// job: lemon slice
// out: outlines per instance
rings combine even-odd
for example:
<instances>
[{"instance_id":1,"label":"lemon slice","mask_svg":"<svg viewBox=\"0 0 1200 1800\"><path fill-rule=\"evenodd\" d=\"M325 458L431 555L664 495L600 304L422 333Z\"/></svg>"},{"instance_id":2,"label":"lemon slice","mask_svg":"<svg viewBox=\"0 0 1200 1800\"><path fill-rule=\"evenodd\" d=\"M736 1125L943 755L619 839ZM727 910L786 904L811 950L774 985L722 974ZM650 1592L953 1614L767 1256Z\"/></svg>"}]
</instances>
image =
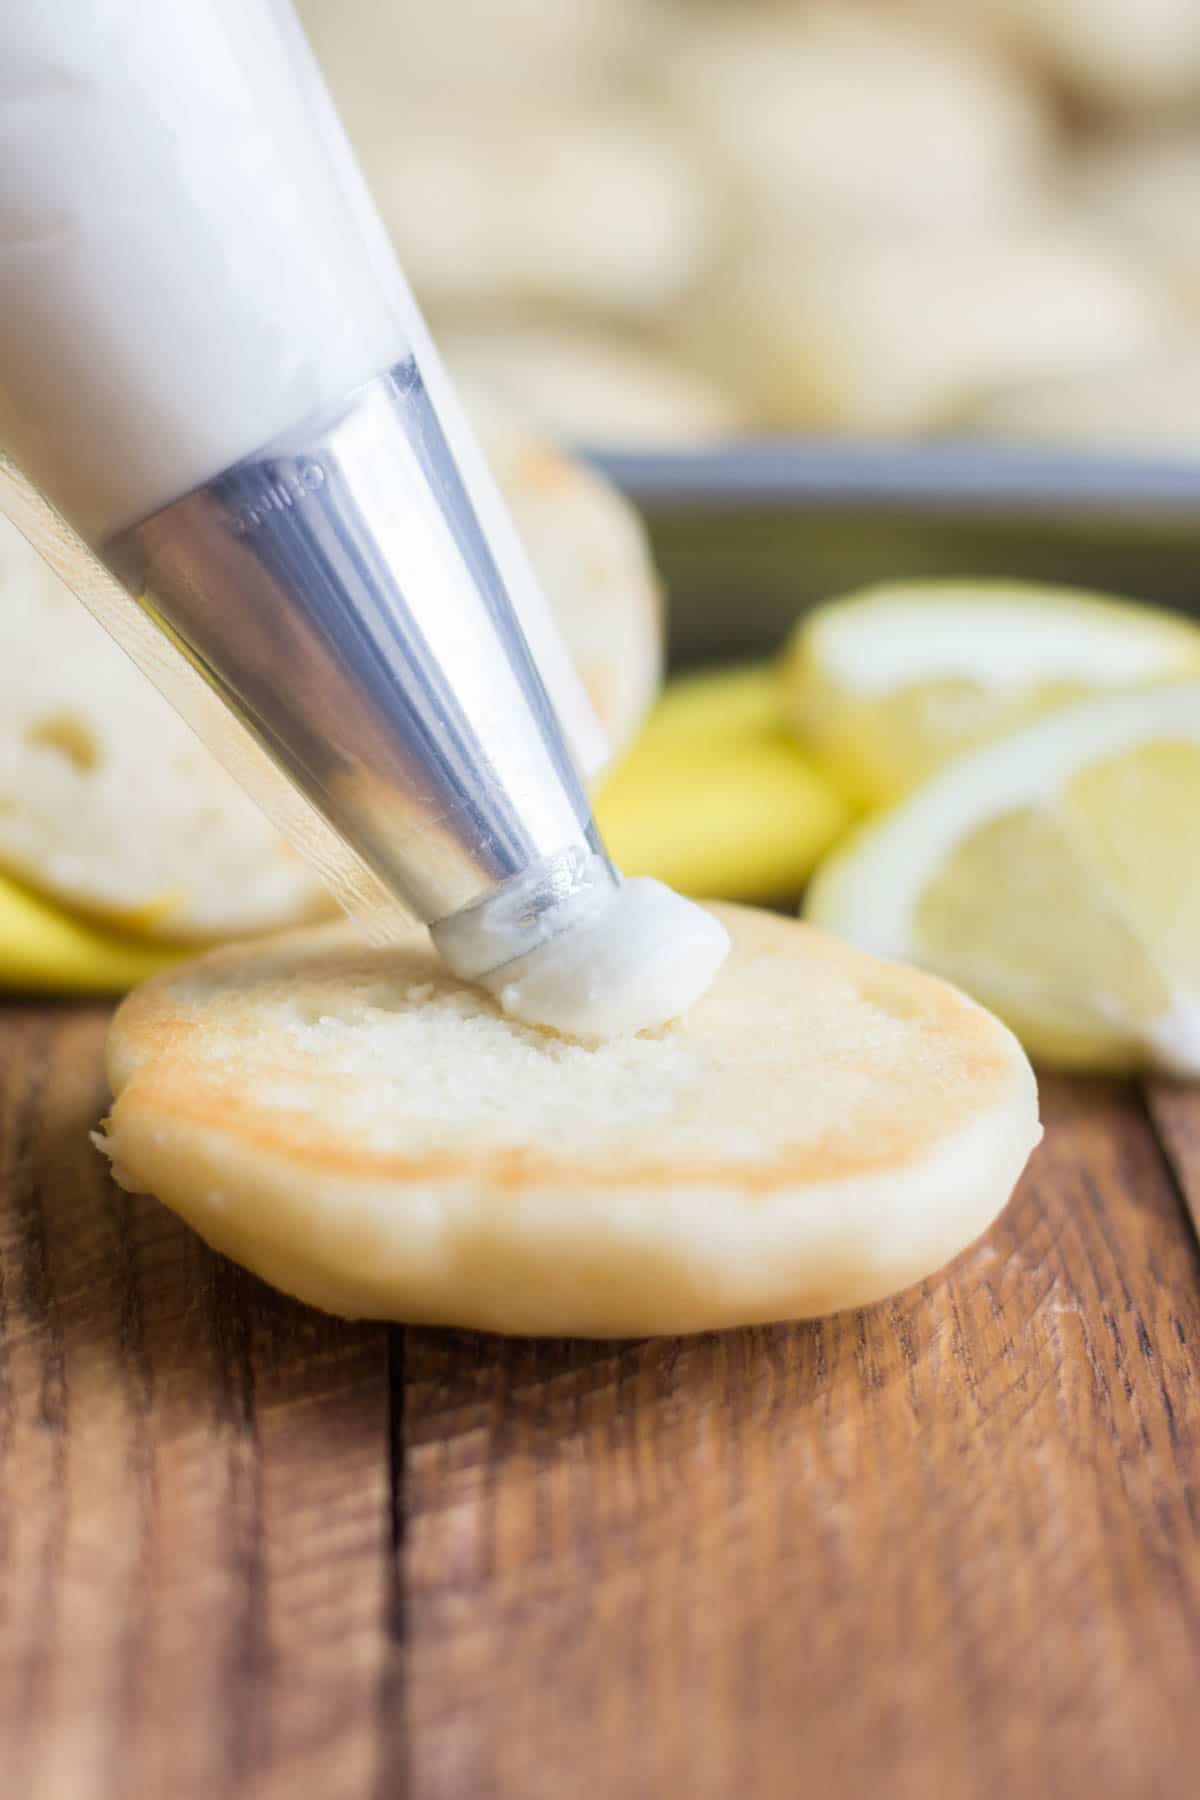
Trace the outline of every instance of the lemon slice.
<instances>
[{"instance_id":1,"label":"lemon slice","mask_svg":"<svg viewBox=\"0 0 1200 1800\"><path fill-rule=\"evenodd\" d=\"M178 960L181 952L152 947L75 918L8 879L0 875L0 988L29 992L112 994L124 991Z\"/></svg>"},{"instance_id":2,"label":"lemon slice","mask_svg":"<svg viewBox=\"0 0 1200 1800\"><path fill-rule=\"evenodd\" d=\"M807 916L859 946L919 963L956 981L1007 1020L1034 1053L1065 1065L1098 1068L1149 1065L1200 1074L1200 677L1092 698L1020 729L945 768L887 816L861 829L821 867L808 895Z\"/></svg>"},{"instance_id":3,"label":"lemon slice","mask_svg":"<svg viewBox=\"0 0 1200 1800\"><path fill-rule=\"evenodd\" d=\"M795 741L784 720L779 670L758 665L715 674L682 677L669 685L634 745L603 783L596 801L596 816L611 854L627 875L652 875L693 896L755 901L794 900L818 859L846 826L845 804Z\"/></svg>"},{"instance_id":4,"label":"lemon slice","mask_svg":"<svg viewBox=\"0 0 1200 1800\"><path fill-rule=\"evenodd\" d=\"M786 686L788 716L854 802L867 807L890 804L945 761L1035 716L1107 688L1200 670L1200 627L1174 614L1081 591L1026 584L945 581L878 586L828 604L799 625L788 652Z\"/></svg>"}]
</instances>

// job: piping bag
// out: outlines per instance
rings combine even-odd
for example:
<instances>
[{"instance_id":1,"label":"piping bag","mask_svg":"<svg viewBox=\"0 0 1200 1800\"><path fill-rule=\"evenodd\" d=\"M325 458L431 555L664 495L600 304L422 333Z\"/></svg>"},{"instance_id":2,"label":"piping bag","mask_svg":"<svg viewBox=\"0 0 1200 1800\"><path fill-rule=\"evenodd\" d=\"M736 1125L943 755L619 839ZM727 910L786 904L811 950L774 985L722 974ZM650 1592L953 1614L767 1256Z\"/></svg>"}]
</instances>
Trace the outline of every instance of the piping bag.
<instances>
[{"instance_id":1,"label":"piping bag","mask_svg":"<svg viewBox=\"0 0 1200 1800\"><path fill-rule=\"evenodd\" d=\"M395 259L288 0L186 0L170 7L129 0L4 0L0 35L0 505L295 844L375 942L421 919L454 974L495 986L497 971L528 969L542 946L579 932L577 964L624 886L601 843L583 783L607 755L602 733ZM639 1024L660 1024L706 987L720 955L693 944L690 976L679 948L681 914L646 895L617 935L642 949L640 978L675 960L660 998L651 979ZM598 960L615 952L610 928Z\"/></svg>"}]
</instances>

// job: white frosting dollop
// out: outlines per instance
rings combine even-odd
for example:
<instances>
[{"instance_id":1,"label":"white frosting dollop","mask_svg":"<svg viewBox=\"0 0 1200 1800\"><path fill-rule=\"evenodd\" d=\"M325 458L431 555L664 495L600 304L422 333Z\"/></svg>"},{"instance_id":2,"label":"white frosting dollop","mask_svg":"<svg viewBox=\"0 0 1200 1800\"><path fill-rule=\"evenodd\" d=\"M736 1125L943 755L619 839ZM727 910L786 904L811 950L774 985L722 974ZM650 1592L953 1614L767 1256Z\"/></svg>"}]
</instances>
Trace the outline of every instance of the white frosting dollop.
<instances>
[{"instance_id":1,"label":"white frosting dollop","mask_svg":"<svg viewBox=\"0 0 1200 1800\"><path fill-rule=\"evenodd\" d=\"M707 992L731 945L726 930L713 915L654 879L636 878L623 882L604 909L482 979L506 1013L526 1024L548 1027L575 1038L602 1040L658 1027L682 1015Z\"/></svg>"}]
</instances>

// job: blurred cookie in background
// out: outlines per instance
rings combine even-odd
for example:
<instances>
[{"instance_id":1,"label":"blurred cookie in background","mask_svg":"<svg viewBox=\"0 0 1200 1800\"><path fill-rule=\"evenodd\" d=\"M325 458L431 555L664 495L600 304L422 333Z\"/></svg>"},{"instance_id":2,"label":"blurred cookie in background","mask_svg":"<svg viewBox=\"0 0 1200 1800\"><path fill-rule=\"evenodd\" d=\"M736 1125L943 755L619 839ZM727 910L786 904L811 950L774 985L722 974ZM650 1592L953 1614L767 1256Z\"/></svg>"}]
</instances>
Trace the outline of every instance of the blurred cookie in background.
<instances>
[{"instance_id":1,"label":"blurred cookie in background","mask_svg":"<svg viewBox=\"0 0 1200 1800\"><path fill-rule=\"evenodd\" d=\"M559 437L607 449L656 450L767 431L913 434L970 419L993 395L1112 367L1116 392L1189 330L1200 340L1200 139L1199 0L792 0L300 0L303 13L405 269L456 369Z\"/></svg>"},{"instance_id":2,"label":"blurred cookie in background","mask_svg":"<svg viewBox=\"0 0 1200 1800\"><path fill-rule=\"evenodd\" d=\"M958 423L964 432L1021 442L1038 441L1094 450L1167 457L1200 457L1200 342L1186 337L1149 354L1066 375L1052 375L993 394L966 412Z\"/></svg>"},{"instance_id":3,"label":"blurred cookie in background","mask_svg":"<svg viewBox=\"0 0 1200 1800\"><path fill-rule=\"evenodd\" d=\"M615 754L631 739L655 698L661 680L664 636L662 596L644 527L634 508L607 480L574 457L567 456L496 409L484 396L464 386L464 398L527 552L548 599L570 655Z\"/></svg>"},{"instance_id":4,"label":"blurred cookie in background","mask_svg":"<svg viewBox=\"0 0 1200 1800\"><path fill-rule=\"evenodd\" d=\"M502 321L446 327L438 337L452 374L470 392L489 395L560 441L586 444L592 448L650 450L709 443L741 434L747 423L745 411L733 394L667 351L592 327L534 320L510 323Z\"/></svg>"},{"instance_id":5,"label":"blurred cookie in background","mask_svg":"<svg viewBox=\"0 0 1200 1800\"><path fill-rule=\"evenodd\" d=\"M408 279L431 311L544 304L638 318L657 315L685 292L711 259L718 227L711 175L664 110L639 92L660 8L640 0L512 0L305 0L300 10Z\"/></svg>"},{"instance_id":6,"label":"blurred cookie in background","mask_svg":"<svg viewBox=\"0 0 1200 1800\"><path fill-rule=\"evenodd\" d=\"M734 6L683 8L679 34L660 77L700 141L719 154L740 186L739 203L758 230L804 242L829 232L946 231L1005 223L1035 210L1053 135L1048 108L1037 91L999 58L987 56L959 35L932 34L917 21L856 6L819 4L788 7Z\"/></svg>"},{"instance_id":7,"label":"blurred cookie in background","mask_svg":"<svg viewBox=\"0 0 1200 1800\"><path fill-rule=\"evenodd\" d=\"M466 120L439 100L351 108L347 123L373 192L409 278L425 305L438 310L549 304L638 319L656 316L680 300L706 271L714 254L720 228L712 179L670 121L634 99L565 104L548 97L534 105L497 96L478 102Z\"/></svg>"},{"instance_id":8,"label":"blurred cookie in background","mask_svg":"<svg viewBox=\"0 0 1200 1800\"><path fill-rule=\"evenodd\" d=\"M660 10L659 0L298 0L298 10L341 108L351 115L359 104L390 104L398 111L415 98L438 98L469 125L460 103L468 97L504 93L532 100L560 98L634 79L643 63Z\"/></svg>"},{"instance_id":9,"label":"blurred cookie in background","mask_svg":"<svg viewBox=\"0 0 1200 1800\"><path fill-rule=\"evenodd\" d=\"M1096 224L1132 246L1178 289L1181 297L1200 312L1200 129L1179 127L1135 135L1107 136L1079 147L1064 166L1064 187L1072 199L1092 216ZM1196 28L1200 32L1200 6Z\"/></svg>"},{"instance_id":10,"label":"blurred cookie in background","mask_svg":"<svg viewBox=\"0 0 1200 1800\"><path fill-rule=\"evenodd\" d=\"M969 17L972 28L1027 58L1032 71L1053 81L1080 105L1118 112L1147 114L1183 107L1200 98L1200 9L1195 0L970 0ZM933 12L953 23L961 22L967 9L957 0L915 0L917 12Z\"/></svg>"},{"instance_id":11,"label":"blurred cookie in background","mask_svg":"<svg viewBox=\"0 0 1200 1800\"><path fill-rule=\"evenodd\" d=\"M795 249L763 250L740 265L724 290L696 310L689 328L697 356L750 380L759 416L781 427L901 436L934 430L978 398L1006 384L1122 359L1167 339L1176 324L1172 305L1135 262L1093 235L1062 225L1008 236L985 233L926 239L878 235L838 246L815 258Z\"/></svg>"},{"instance_id":12,"label":"blurred cookie in background","mask_svg":"<svg viewBox=\"0 0 1200 1800\"><path fill-rule=\"evenodd\" d=\"M149 682L7 520L0 517L0 871L87 917L170 941L190 941L252 932L323 916L333 905L320 881Z\"/></svg>"}]
</instances>

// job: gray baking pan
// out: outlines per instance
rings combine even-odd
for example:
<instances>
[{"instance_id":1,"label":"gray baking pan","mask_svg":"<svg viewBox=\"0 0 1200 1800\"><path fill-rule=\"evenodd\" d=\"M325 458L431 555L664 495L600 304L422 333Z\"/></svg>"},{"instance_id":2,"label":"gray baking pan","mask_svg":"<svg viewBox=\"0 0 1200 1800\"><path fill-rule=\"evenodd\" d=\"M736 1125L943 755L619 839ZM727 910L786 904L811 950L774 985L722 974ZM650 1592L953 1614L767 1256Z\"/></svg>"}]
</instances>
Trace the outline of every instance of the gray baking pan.
<instances>
[{"instance_id":1,"label":"gray baking pan","mask_svg":"<svg viewBox=\"0 0 1200 1800\"><path fill-rule=\"evenodd\" d=\"M944 441L890 446L779 440L670 454L607 454L594 458L638 504L647 521L671 599L671 653L676 664L759 654L776 649L797 617L817 600L884 578L964 576L1036 579L1114 591L1200 613L1200 462L1157 461L1053 449Z\"/></svg>"}]
</instances>

